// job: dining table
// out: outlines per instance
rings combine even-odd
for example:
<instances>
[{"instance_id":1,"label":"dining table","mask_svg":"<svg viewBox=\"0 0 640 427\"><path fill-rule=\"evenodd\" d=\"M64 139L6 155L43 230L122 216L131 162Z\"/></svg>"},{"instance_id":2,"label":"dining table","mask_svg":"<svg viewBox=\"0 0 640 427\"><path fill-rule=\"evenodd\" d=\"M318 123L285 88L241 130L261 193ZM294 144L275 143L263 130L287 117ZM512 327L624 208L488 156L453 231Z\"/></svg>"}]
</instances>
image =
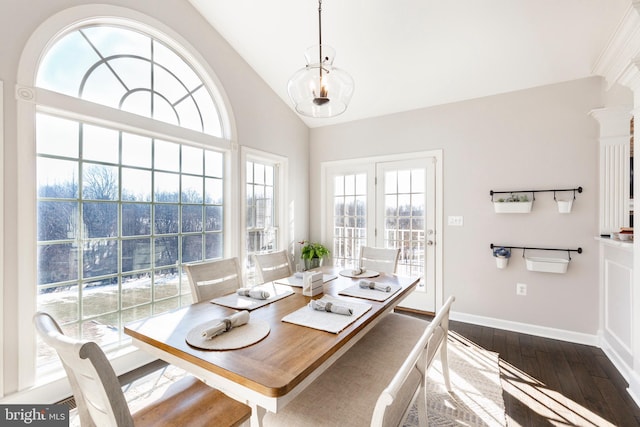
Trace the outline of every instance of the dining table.
<instances>
[{"instance_id":1,"label":"dining table","mask_svg":"<svg viewBox=\"0 0 640 427\"><path fill-rule=\"evenodd\" d=\"M187 336L199 327L213 320L227 317L239 311L207 300L124 325L124 332L131 337L134 345L164 361L179 367L229 396L250 406L252 410L250 425L260 427L266 411L276 412L292 400L363 336L413 290L419 281L419 277L408 277L385 273L365 278L373 283L387 285L393 289L393 294L383 296L385 300L368 299L366 295L350 296L348 290L358 291L359 277L348 277L351 270L340 267L323 266L316 270L323 272L322 293L312 297L303 295L302 288L275 283L281 290L283 286L291 290L286 296L252 310L249 313L252 324L258 322L268 328L266 336L244 347L227 350L212 350L194 346L187 342ZM286 321L309 308L311 300L331 298L333 302L367 308L340 331L329 331ZM338 319L339 314L327 313L327 320ZM289 283L293 283L298 276L291 276ZM237 333L241 332L243 327L237 327Z\"/></svg>"}]
</instances>

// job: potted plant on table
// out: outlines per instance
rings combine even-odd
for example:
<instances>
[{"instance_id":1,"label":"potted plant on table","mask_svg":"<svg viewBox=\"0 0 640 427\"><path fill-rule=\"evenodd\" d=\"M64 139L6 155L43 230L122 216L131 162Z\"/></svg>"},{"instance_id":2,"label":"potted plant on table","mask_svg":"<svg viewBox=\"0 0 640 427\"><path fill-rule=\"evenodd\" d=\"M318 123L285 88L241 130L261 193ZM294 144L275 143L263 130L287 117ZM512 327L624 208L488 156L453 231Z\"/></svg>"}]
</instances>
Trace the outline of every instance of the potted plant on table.
<instances>
[{"instance_id":1,"label":"potted plant on table","mask_svg":"<svg viewBox=\"0 0 640 427\"><path fill-rule=\"evenodd\" d=\"M326 247L320 243L303 240L304 241L298 242L302 245L301 256L304 262L305 270L309 270L321 266L324 258L329 255L330 251Z\"/></svg>"}]
</instances>

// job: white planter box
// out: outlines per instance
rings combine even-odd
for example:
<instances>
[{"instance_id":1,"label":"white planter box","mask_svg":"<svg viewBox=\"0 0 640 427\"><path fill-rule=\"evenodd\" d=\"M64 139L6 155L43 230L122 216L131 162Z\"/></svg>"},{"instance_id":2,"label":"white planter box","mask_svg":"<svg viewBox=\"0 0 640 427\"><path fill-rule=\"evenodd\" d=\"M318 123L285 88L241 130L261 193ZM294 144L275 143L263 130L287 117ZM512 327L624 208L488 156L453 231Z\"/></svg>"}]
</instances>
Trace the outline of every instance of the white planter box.
<instances>
[{"instance_id":1,"label":"white planter box","mask_svg":"<svg viewBox=\"0 0 640 427\"><path fill-rule=\"evenodd\" d=\"M495 213L528 213L532 210L533 200L528 202L493 202L494 208Z\"/></svg>"},{"instance_id":2,"label":"white planter box","mask_svg":"<svg viewBox=\"0 0 640 427\"><path fill-rule=\"evenodd\" d=\"M561 274L566 273L569 264L569 260L565 259L555 258L531 257L526 257L526 266L527 270L532 271L540 272L557 273Z\"/></svg>"},{"instance_id":3,"label":"white planter box","mask_svg":"<svg viewBox=\"0 0 640 427\"><path fill-rule=\"evenodd\" d=\"M561 213L569 213L571 212L573 200L571 199L569 200L557 200L558 212Z\"/></svg>"}]
</instances>

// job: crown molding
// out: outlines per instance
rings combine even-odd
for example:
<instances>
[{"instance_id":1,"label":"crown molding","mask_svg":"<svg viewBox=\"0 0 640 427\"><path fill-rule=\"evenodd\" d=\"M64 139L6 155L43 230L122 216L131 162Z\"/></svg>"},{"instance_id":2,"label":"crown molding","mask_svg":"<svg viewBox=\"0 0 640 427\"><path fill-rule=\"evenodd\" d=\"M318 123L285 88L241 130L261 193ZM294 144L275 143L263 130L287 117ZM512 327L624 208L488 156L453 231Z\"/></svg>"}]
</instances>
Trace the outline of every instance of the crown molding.
<instances>
[{"instance_id":1,"label":"crown molding","mask_svg":"<svg viewBox=\"0 0 640 427\"><path fill-rule=\"evenodd\" d=\"M631 4L627 10L623 18L611 37L605 48L598 58L593 69L594 74L604 76L607 82L607 87L610 88L613 84L618 83L625 85L634 84L633 71L638 68L634 63L640 56L640 0L632 0Z\"/></svg>"}]
</instances>

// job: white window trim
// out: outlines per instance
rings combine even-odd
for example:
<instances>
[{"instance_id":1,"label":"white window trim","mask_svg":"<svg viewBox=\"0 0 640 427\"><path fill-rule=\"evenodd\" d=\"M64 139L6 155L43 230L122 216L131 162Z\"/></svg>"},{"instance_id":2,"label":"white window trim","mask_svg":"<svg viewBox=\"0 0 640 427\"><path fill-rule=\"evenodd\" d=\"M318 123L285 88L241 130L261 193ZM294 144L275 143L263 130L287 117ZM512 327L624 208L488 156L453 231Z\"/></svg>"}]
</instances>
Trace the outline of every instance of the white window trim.
<instances>
[{"instance_id":1,"label":"white window trim","mask_svg":"<svg viewBox=\"0 0 640 427\"><path fill-rule=\"evenodd\" d=\"M238 199L230 196L237 193L238 178L233 173L233 166L238 164L237 135L231 105L217 77L204 59L190 43L171 28L151 17L127 8L102 4L73 7L62 11L49 18L35 30L25 46L18 67L16 91L17 107L17 188L20 194L17 201L17 229L20 236L16 249L18 264L15 269L20 272L14 285L18 300L17 306L4 303L5 317L19 326L15 329L3 332L1 337L4 350L9 342L16 353L7 359L17 361L17 391L2 402L50 402L60 398L61 390L68 390L68 386L61 385L61 381L54 381L54 387L49 387L45 384L35 384L35 356L36 340L31 318L36 309L36 233L36 183L35 124L36 102L40 110L58 113L64 108L67 114L77 115L84 120L89 113L94 117L106 117L106 126L109 121L117 122L120 113L103 106L96 106L87 111L86 105L80 108L79 100L42 89L33 89L40 60L52 41L60 34L76 27L96 22L120 24L138 28L159 39L178 52L194 67L204 82L211 90L214 101L220 108L223 139L201 134L195 135L194 131L153 121L153 126L149 126L150 119L141 118L134 122L135 132L152 133L154 128L173 136L180 142L227 149L225 196L225 235L224 254L238 254L238 245L234 236L239 236ZM144 352L121 347L117 357L110 359L118 375L152 360ZM1 381L0 398L7 385ZM11 366L2 366L3 370L15 368Z\"/></svg>"},{"instance_id":2,"label":"white window trim","mask_svg":"<svg viewBox=\"0 0 640 427\"><path fill-rule=\"evenodd\" d=\"M240 174L238 181L240 184L240 203L242 207L240 210L240 260L244 260L247 256L246 245L247 234L246 231L246 163L248 161L255 161L261 163L270 163L274 165L275 169L276 201L275 212L278 231L278 246L279 250L286 249L290 251L292 246L288 236L292 235L289 229L289 213L286 204L288 197L288 159L285 157L241 145L240 150L240 164L238 169Z\"/></svg>"}]
</instances>

